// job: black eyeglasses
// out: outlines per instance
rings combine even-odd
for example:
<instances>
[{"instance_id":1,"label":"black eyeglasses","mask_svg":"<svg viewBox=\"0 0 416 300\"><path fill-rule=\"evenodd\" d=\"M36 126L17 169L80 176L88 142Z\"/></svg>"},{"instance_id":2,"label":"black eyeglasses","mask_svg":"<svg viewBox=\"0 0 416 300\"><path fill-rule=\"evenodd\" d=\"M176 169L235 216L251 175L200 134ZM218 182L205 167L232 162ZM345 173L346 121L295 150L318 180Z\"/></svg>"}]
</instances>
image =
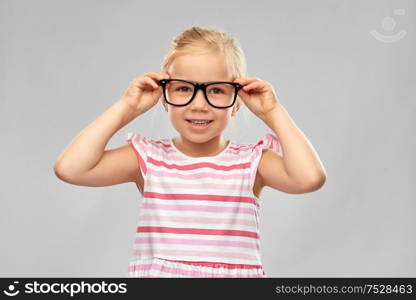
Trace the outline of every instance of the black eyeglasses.
<instances>
[{"instance_id":1,"label":"black eyeglasses","mask_svg":"<svg viewBox=\"0 0 416 300\"><path fill-rule=\"evenodd\" d=\"M238 92L242 87L239 83L224 81L201 83L196 83L181 79L164 79L159 81L162 86L165 100L168 104L175 106L187 106L194 98L200 88L203 92L205 98L210 105L216 108L223 109L231 107L234 105Z\"/></svg>"}]
</instances>

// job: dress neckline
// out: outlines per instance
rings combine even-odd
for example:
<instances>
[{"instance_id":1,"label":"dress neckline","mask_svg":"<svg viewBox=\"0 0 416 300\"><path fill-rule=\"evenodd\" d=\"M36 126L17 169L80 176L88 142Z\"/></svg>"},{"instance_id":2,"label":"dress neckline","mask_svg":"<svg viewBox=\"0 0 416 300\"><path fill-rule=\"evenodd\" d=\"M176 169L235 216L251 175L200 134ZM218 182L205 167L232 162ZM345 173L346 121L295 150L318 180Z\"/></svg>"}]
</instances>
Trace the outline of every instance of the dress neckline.
<instances>
[{"instance_id":1,"label":"dress neckline","mask_svg":"<svg viewBox=\"0 0 416 300\"><path fill-rule=\"evenodd\" d=\"M173 141L173 138L168 138L169 143L176 152L185 157L188 159L192 159L196 160L203 159L215 159L221 156L230 148L232 143L234 143L230 140L228 140L228 143L226 147L219 153L214 156L207 156L195 157L189 156L184 153L178 149L175 145Z\"/></svg>"}]
</instances>

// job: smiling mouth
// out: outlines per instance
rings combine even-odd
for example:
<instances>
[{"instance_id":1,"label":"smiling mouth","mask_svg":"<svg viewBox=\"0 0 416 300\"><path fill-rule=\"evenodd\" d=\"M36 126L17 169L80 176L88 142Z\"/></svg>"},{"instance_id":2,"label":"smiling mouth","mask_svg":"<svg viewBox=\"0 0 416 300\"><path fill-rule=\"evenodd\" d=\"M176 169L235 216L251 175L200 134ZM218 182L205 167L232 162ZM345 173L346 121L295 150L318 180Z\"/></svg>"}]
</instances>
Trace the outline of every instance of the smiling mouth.
<instances>
[{"instance_id":1,"label":"smiling mouth","mask_svg":"<svg viewBox=\"0 0 416 300\"><path fill-rule=\"evenodd\" d=\"M214 121L212 120L200 120L184 119L188 122L194 124L208 124Z\"/></svg>"}]
</instances>

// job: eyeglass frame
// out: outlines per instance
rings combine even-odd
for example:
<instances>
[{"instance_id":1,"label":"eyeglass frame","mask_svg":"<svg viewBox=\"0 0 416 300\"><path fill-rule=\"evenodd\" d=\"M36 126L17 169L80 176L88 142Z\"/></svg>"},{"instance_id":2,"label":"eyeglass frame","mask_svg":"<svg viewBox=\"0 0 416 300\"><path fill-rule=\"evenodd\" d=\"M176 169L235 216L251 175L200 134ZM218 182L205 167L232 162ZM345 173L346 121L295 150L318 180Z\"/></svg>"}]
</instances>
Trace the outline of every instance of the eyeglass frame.
<instances>
[{"instance_id":1,"label":"eyeglass frame","mask_svg":"<svg viewBox=\"0 0 416 300\"><path fill-rule=\"evenodd\" d=\"M225 109L233 106L235 103L237 96L238 92L243 86L239 84L234 82L224 81L220 81L204 83L193 82L186 80L180 79L176 79L172 78L174 79L163 79L158 82L161 84L165 101L167 104L175 106L185 106L191 103L194 99L199 89L203 91L204 96L209 105L216 108L221 109ZM210 102L208 98L206 93L206 89L209 85L218 84L220 83L225 83L233 85L235 89L235 92L233 102L228 106L216 106L211 103ZM181 81L193 85L194 89L193 95L192 96L188 102L184 104L175 104L168 102L166 95L166 84L171 81Z\"/></svg>"}]
</instances>

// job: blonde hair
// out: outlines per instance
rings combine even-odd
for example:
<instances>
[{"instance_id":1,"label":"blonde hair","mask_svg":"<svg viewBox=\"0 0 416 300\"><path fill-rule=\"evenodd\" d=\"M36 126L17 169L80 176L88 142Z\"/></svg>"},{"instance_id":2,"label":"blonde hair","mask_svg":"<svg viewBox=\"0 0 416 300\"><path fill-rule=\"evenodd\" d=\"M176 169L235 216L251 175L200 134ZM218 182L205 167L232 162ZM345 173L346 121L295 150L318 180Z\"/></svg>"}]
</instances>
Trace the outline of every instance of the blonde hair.
<instances>
[{"instance_id":1,"label":"blonde hair","mask_svg":"<svg viewBox=\"0 0 416 300\"><path fill-rule=\"evenodd\" d=\"M162 62L162 71L167 72L174 59L179 56L188 54L192 55L217 54L223 55L225 63L231 72L233 79L246 76L246 61L244 53L240 47L237 39L222 31L210 28L205 28L194 26L174 37Z\"/></svg>"}]
</instances>

